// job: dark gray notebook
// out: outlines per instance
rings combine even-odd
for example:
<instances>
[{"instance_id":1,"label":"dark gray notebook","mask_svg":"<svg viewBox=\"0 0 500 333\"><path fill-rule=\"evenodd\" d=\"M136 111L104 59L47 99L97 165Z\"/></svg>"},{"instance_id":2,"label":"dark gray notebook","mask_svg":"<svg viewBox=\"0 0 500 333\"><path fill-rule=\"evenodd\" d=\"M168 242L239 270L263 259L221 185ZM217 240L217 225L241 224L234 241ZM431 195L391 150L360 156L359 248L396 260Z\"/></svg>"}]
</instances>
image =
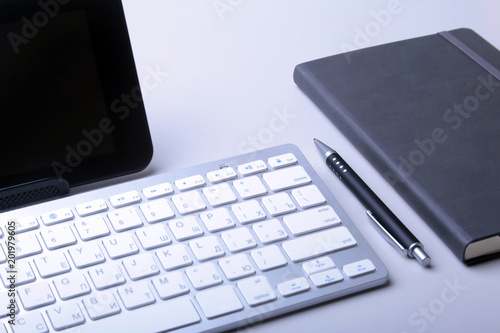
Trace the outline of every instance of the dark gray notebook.
<instances>
[{"instance_id":1,"label":"dark gray notebook","mask_svg":"<svg viewBox=\"0 0 500 333\"><path fill-rule=\"evenodd\" d=\"M297 85L356 146L434 230L460 260L469 263L500 256L500 74L500 52L469 28L450 31L373 47L303 63L295 67L294 78Z\"/></svg>"}]
</instances>

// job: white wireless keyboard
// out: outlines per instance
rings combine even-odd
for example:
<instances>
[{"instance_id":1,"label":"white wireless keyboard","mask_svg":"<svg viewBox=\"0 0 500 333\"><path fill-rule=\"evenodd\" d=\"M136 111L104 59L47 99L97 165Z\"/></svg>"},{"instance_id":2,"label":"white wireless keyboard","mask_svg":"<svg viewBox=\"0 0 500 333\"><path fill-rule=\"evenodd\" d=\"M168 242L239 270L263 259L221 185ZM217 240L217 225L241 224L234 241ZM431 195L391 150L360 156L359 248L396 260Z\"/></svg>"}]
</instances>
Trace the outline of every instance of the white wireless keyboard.
<instances>
[{"instance_id":1,"label":"white wireless keyboard","mask_svg":"<svg viewBox=\"0 0 500 333\"><path fill-rule=\"evenodd\" d=\"M246 325L383 284L388 280L387 270L329 192L297 147L289 144L182 170L84 193L0 214L0 321L0 332L147 332L170 331L189 332L222 331ZM8 308L13 298L18 306Z\"/></svg>"}]
</instances>

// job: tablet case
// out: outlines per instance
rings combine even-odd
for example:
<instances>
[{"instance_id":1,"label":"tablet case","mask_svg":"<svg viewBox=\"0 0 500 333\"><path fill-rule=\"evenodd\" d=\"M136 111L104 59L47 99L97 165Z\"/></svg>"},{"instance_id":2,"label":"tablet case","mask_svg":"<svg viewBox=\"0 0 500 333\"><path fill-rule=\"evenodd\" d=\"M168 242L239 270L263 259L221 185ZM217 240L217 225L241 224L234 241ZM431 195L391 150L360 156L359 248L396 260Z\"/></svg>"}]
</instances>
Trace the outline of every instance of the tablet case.
<instances>
[{"instance_id":1,"label":"tablet case","mask_svg":"<svg viewBox=\"0 0 500 333\"><path fill-rule=\"evenodd\" d=\"M294 72L294 80L301 89L366 157L423 218L448 246L458 258L466 263L472 263L500 255L500 141L500 71L500 52L469 28L450 31L373 47L316 60L298 65Z\"/></svg>"}]
</instances>

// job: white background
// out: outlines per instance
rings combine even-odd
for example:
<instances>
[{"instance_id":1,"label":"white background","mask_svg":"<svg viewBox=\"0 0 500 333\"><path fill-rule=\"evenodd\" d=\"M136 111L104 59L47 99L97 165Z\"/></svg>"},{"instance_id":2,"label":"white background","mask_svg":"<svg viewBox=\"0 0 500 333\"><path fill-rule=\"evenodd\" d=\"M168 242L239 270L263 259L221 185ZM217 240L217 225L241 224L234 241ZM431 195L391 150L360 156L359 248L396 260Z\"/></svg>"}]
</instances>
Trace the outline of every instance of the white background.
<instances>
[{"instance_id":1,"label":"white background","mask_svg":"<svg viewBox=\"0 0 500 333\"><path fill-rule=\"evenodd\" d=\"M339 131L322 114L295 85L292 78L293 68L299 63L363 47L376 45L462 27L471 28L500 49L500 1L400 1L238 0L123 0L153 139L155 152L150 166L144 172L125 178L133 179L152 174L157 174L239 154L254 149L289 143L296 144L303 152L345 210L386 265L390 273L390 283L384 287L294 313L244 329L249 332L446 332L500 332L500 260L494 260L470 267L464 266ZM424 244L433 261L432 267L426 270L415 261L403 258L378 235L369 223L362 206L328 170L312 142L314 136L333 146L404 222Z\"/></svg>"}]
</instances>

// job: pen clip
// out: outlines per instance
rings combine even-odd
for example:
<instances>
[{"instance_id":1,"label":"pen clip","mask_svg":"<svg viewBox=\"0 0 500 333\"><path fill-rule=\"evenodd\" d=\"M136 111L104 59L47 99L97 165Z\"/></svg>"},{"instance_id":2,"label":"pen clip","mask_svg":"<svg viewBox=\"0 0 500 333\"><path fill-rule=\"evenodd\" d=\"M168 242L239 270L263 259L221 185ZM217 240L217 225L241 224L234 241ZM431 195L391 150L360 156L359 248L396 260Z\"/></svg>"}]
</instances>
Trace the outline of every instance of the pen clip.
<instances>
[{"instance_id":1,"label":"pen clip","mask_svg":"<svg viewBox=\"0 0 500 333\"><path fill-rule=\"evenodd\" d=\"M401 255L407 256L408 254L408 249L405 249L404 246L399 243L377 220L370 210L365 211L375 225L377 230L385 240L393 246L403 254Z\"/></svg>"}]
</instances>

